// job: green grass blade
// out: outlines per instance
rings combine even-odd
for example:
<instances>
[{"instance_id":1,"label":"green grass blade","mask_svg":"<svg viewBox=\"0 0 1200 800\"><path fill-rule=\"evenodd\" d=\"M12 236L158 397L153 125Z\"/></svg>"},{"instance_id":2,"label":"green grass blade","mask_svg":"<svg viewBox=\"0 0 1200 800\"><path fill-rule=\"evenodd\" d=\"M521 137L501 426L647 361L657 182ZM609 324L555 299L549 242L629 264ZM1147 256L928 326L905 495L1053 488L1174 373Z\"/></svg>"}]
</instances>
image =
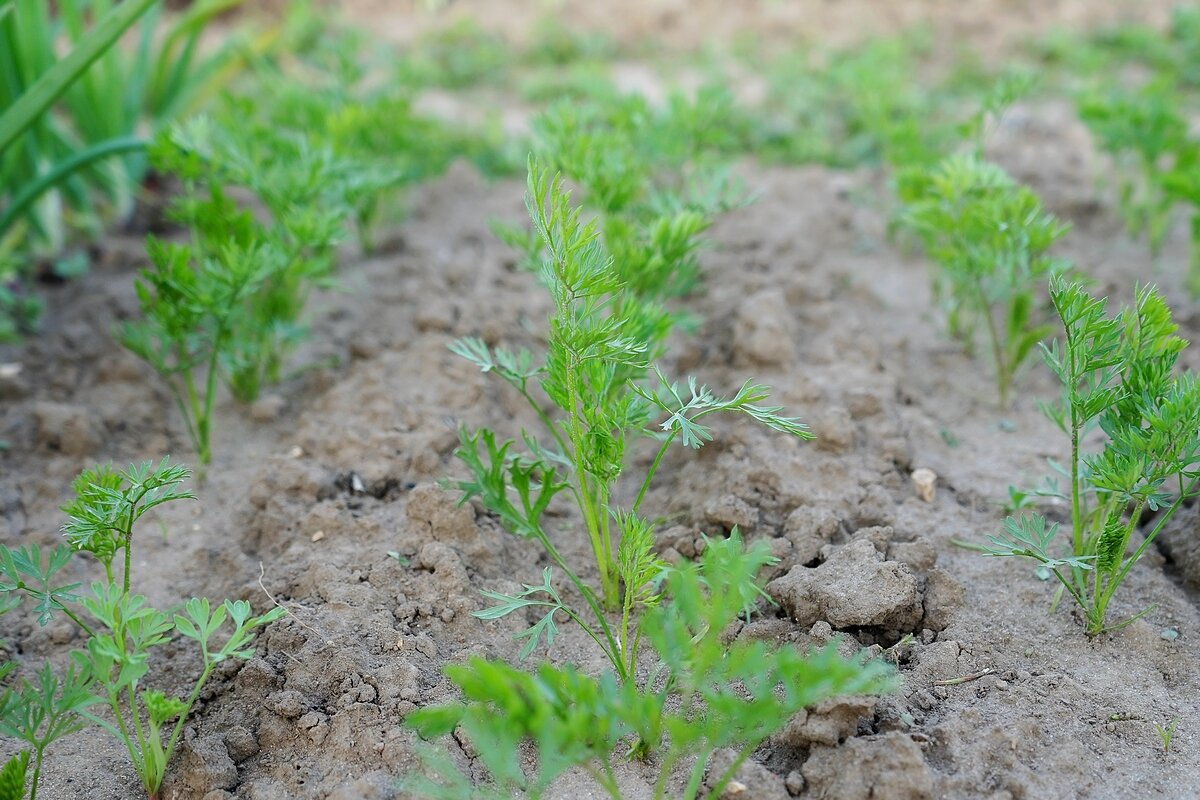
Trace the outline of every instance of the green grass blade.
<instances>
[{"instance_id":1,"label":"green grass blade","mask_svg":"<svg viewBox=\"0 0 1200 800\"><path fill-rule=\"evenodd\" d=\"M14 222L39 196L76 172L111 156L133 152L143 151L147 145L146 140L136 137L118 137L89 147L74 154L58 164L33 183L27 184L0 215L0 239Z\"/></svg>"},{"instance_id":2,"label":"green grass blade","mask_svg":"<svg viewBox=\"0 0 1200 800\"><path fill-rule=\"evenodd\" d=\"M67 56L56 63L48 70L0 116L0 154L51 105L87 68L107 51L117 40L156 0L126 0L102 19L80 41Z\"/></svg>"}]
</instances>

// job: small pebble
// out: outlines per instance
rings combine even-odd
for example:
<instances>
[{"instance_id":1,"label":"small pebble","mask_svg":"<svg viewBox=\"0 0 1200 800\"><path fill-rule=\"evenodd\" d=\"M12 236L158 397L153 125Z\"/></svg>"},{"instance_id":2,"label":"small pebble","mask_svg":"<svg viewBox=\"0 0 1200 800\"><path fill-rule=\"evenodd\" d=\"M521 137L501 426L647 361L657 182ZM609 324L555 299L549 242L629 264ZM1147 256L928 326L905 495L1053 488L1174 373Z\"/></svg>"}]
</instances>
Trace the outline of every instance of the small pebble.
<instances>
[{"instance_id":1,"label":"small pebble","mask_svg":"<svg viewBox=\"0 0 1200 800\"><path fill-rule=\"evenodd\" d=\"M997 680L994 685L995 689L1000 690L1007 690L1009 683L1003 680Z\"/></svg>"},{"instance_id":2,"label":"small pebble","mask_svg":"<svg viewBox=\"0 0 1200 800\"><path fill-rule=\"evenodd\" d=\"M325 536L325 532L322 530L317 530L311 537L311 541L316 542L321 541Z\"/></svg>"},{"instance_id":3,"label":"small pebble","mask_svg":"<svg viewBox=\"0 0 1200 800\"><path fill-rule=\"evenodd\" d=\"M1174 641L1179 638L1180 634L1177 628L1173 627L1164 628L1160 633L1160 637L1164 640L1169 641Z\"/></svg>"},{"instance_id":4,"label":"small pebble","mask_svg":"<svg viewBox=\"0 0 1200 800\"><path fill-rule=\"evenodd\" d=\"M936 487L937 475L933 470L926 468L918 468L911 473L911 479L916 495L925 502L930 503L934 501L936 494Z\"/></svg>"}]
</instances>

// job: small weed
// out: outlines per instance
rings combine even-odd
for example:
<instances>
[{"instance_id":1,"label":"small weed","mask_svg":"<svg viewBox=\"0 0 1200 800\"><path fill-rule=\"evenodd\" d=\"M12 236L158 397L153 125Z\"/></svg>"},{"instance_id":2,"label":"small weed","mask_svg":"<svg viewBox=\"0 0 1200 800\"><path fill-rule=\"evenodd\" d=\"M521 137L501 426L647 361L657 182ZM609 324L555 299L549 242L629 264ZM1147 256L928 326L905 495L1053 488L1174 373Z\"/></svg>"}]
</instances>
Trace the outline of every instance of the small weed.
<instances>
[{"instance_id":1,"label":"small weed","mask_svg":"<svg viewBox=\"0 0 1200 800\"><path fill-rule=\"evenodd\" d=\"M1180 719L1176 717L1165 727L1154 723L1154 727L1159 736L1163 746L1163 750L1164 754L1169 754L1172 741Z\"/></svg>"},{"instance_id":2,"label":"small weed","mask_svg":"<svg viewBox=\"0 0 1200 800\"><path fill-rule=\"evenodd\" d=\"M1026 491L1019 489L1013 485L1008 485L1008 500L999 503L1006 516L1012 515L1019 511L1031 508L1035 505L1037 495L1033 492Z\"/></svg>"}]
</instances>

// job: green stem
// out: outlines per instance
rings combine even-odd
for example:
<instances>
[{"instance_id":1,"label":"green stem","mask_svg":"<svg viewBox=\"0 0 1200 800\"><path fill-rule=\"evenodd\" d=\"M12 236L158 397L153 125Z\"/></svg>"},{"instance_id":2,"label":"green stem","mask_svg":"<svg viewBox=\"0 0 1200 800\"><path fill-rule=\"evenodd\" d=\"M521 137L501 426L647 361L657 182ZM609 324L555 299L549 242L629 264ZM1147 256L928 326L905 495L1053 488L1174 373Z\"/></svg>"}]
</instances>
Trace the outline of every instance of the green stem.
<instances>
[{"instance_id":1,"label":"green stem","mask_svg":"<svg viewBox=\"0 0 1200 800\"><path fill-rule=\"evenodd\" d=\"M209 357L208 370L206 377L206 384L202 423L202 449L198 456L202 464L207 465L211 461L210 438L210 430L212 410L214 406L218 367L218 358L228 330L222 327L217 332L214 342L213 350Z\"/></svg>"},{"instance_id":2,"label":"green stem","mask_svg":"<svg viewBox=\"0 0 1200 800\"><path fill-rule=\"evenodd\" d=\"M576 472L576 478L580 488L581 507L594 556L598 569L605 607L611 609L617 606L617 593L611 583L609 564L601 537L597 511L595 507L582 454L584 450L584 436L580 421L578 386L579 378L577 365L573 355L568 365L567 376L569 411L570 436L573 446L573 456Z\"/></svg>"},{"instance_id":3,"label":"green stem","mask_svg":"<svg viewBox=\"0 0 1200 800\"><path fill-rule=\"evenodd\" d=\"M141 764L141 759L134 747L133 740L126 725L121 711L119 699L119 694L110 694L109 698L109 702L119 729L121 738L124 743L131 758L131 762L134 766L140 776L143 771Z\"/></svg>"},{"instance_id":4,"label":"green stem","mask_svg":"<svg viewBox=\"0 0 1200 800\"><path fill-rule=\"evenodd\" d=\"M124 535L124 561L123 584L123 594L127 596L130 590L131 580L132 522L130 522L130 526Z\"/></svg>"},{"instance_id":5,"label":"green stem","mask_svg":"<svg viewBox=\"0 0 1200 800\"><path fill-rule=\"evenodd\" d=\"M708 760L713 752L711 746L703 748L697 755L696 760L691 771L688 783L683 796L691 800L697 797L703 780L704 773Z\"/></svg>"},{"instance_id":6,"label":"green stem","mask_svg":"<svg viewBox=\"0 0 1200 800\"><path fill-rule=\"evenodd\" d=\"M541 406L533 397L524 386L515 383L511 383L525 399L537 415L545 428L553 437L561 453L566 458L569 454L569 449L561 434Z\"/></svg>"},{"instance_id":7,"label":"green stem","mask_svg":"<svg viewBox=\"0 0 1200 800\"><path fill-rule=\"evenodd\" d=\"M1073 537L1073 546L1074 556L1084 556L1080 477L1079 476L1079 426L1076 399L1076 389L1073 385L1071 391L1070 405L1071 421L1071 493Z\"/></svg>"},{"instance_id":8,"label":"green stem","mask_svg":"<svg viewBox=\"0 0 1200 800\"><path fill-rule=\"evenodd\" d=\"M185 709L181 713L173 729L172 734L164 751L164 768L169 762L187 719L202 689L213 670L215 663L211 662L206 658L207 665L200 678L188 698ZM156 792L158 787L154 787Z\"/></svg>"},{"instance_id":9,"label":"green stem","mask_svg":"<svg viewBox=\"0 0 1200 800\"><path fill-rule=\"evenodd\" d=\"M632 512L637 513L650 485L651 481L655 474L670 445L674 440L678 434L678 429L671 432L661 445L642 483L635 501L632 506Z\"/></svg>"},{"instance_id":10,"label":"green stem","mask_svg":"<svg viewBox=\"0 0 1200 800\"><path fill-rule=\"evenodd\" d=\"M190 416L194 421L194 429L189 425L189 432L193 437L193 444L202 463L204 462L202 454L206 447L207 430L202 421L202 411L190 365L183 375L186 392L187 404L191 410Z\"/></svg>"},{"instance_id":11,"label":"green stem","mask_svg":"<svg viewBox=\"0 0 1200 800\"><path fill-rule=\"evenodd\" d=\"M586 625L571 609L563 606L564 611L586 631L606 654L623 682L633 673L625 671L618 642L614 638L603 611L597 602L593 592L569 567L544 532L538 528L535 535L555 564L564 572L588 605L597 621L607 643L601 641L590 626Z\"/></svg>"},{"instance_id":12,"label":"green stem","mask_svg":"<svg viewBox=\"0 0 1200 800\"><path fill-rule=\"evenodd\" d=\"M632 676L636 663L637 655L640 648L640 643L642 636L642 631L639 625L635 630L634 638L629 653L629 672Z\"/></svg>"},{"instance_id":13,"label":"green stem","mask_svg":"<svg viewBox=\"0 0 1200 800\"><path fill-rule=\"evenodd\" d=\"M35 747L35 763L31 782L30 795L29 800L36 800L38 787L40 778L40 773L44 755L45 743L39 742Z\"/></svg>"},{"instance_id":14,"label":"green stem","mask_svg":"<svg viewBox=\"0 0 1200 800\"><path fill-rule=\"evenodd\" d=\"M603 557L606 564L611 565L615 563L612 550L612 540L610 524L610 513L608 505L609 497L609 485L601 484L598 489L600 496L596 504L599 514L601 540L603 548ZM620 577L614 572L612 578L615 589ZM615 601L619 599L615 595L611 598Z\"/></svg>"},{"instance_id":15,"label":"green stem","mask_svg":"<svg viewBox=\"0 0 1200 800\"><path fill-rule=\"evenodd\" d=\"M17 194L0 215L0 238L6 232L21 214L44 193L75 172L83 169L96 162L112 156L145 149L147 144L144 139L130 136L114 138L97 144L75 153L58 164L32 182L25 185L21 191Z\"/></svg>"},{"instance_id":16,"label":"green stem","mask_svg":"<svg viewBox=\"0 0 1200 800\"><path fill-rule=\"evenodd\" d=\"M1000 337L992 312L989 306L981 279L976 279L975 286L979 311L986 321L986 328L990 341L992 354L996 369L997 382L1000 398L1001 408L1007 408L1008 402L1008 386L1009 378Z\"/></svg>"},{"instance_id":17,"label":"green stem","mask_svg":"<svg viewBox=\"0 0 1200 800\"><path fill-rule=\"evenodd\" d=\"M66 615L82 629L89 638L95 635L94 631L73 612L69 609L63 606L63 610Z\"/></svg>"},{"instance_id":18,"label":"green stem","mask_svg":"<svg viewBox=\"0 0 1200 800\"><path fill-rule=\"evenodd\" d=\"M1072 596L1081 608L1086 612L1089 607L1088 603L1081 592L1075 587L1059 572L1057 568L1052 568L1052 572L1058 579L1065 588Z\"/></svg>"},{"instance_id":19,"label":"green stem","mask_svg":"<svg viewBox=\"0 0 1200 800\"><path fill-rule=\"evenodd\" d=\"M126 687L133 728L136 734L139 748L142 755L139 770L144 779L147 766L145 756L147 750L145 733L141 721L136 699L134 683Z\"/></svg>"},{"instance_id":20,"label":"green stem","mask_svg":"<svg viewBox=\"0 0 1200 800\"><path fill-rule=\"evenodd\" d=\"M179 412L194 448L199 452L199 435L196 429L192 416L188 409L188 396L195 393L180 388L175 380L170 380L169 384Z\"/></svg>"},{"instance_id":21,"label":"green stem","mask_svg":"<svg viewBox=\"0 0 1200 800\"><path fill-rule=\"evenodd\" d=\"M751 752L756 748L760 742L756 742L748 744L740 750L737 756L721 775L717 782L714 783L705 797L705 800L709 800L720 797L725 788L733 778Z\"/></svg>"}]
</instances>

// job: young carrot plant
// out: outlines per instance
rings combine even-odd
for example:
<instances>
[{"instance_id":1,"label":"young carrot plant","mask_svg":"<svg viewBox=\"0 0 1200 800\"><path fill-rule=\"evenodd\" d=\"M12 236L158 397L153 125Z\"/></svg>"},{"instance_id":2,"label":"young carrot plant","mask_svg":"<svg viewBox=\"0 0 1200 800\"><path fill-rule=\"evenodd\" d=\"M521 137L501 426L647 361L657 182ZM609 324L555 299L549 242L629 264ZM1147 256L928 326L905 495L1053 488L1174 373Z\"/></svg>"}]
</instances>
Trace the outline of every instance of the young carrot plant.
<instances>
[{"instance_id":1,"label":"young carrot plant","mask_svg":"<svg viewBox=\"0 0 1200 800\"><path fill-rule=\"evenodd\" d=\"M383 53L384 58L374 59L369 39L353 30L336 30L332 36L325 31L317 43L299 62L282 65L262 64L217 113L223 124L261 126L268 134L286 130L327 148L342 162L353 166L353 173L346 182L345 197L362 251L369 252L375 247L372 230L388 199L414 183L441 173L456 156L467 156L485 171L498 160L484 153L483 137L467 125L451 125L418 112L414 105L415 88L404 81L373 82L372 76L394 63L394 52Z\"/></svg>"},{"instance_id":2,"label":"young carrot plant","mask_svg":"<svg viewBox=\"0 0 1200 800\"><path fill-rule=\"evenodd\" d=\"M1168 185L1181 153L1187 148L1188 125L1180 110L1180 98L1168 80L1161 79L1135 90L1111 89L1089 95L1080 102L1080 114L1101 148L1114 157L1118 170L1118 205L1130 236L1145 234L1153 255L1158 255L1169 223L1171 209L1175 201Z\"/></svg>"},{"instance_id":3,"label":"young carrot plant","mask_svg":"<svg viewBox=\"0 0 1200 800\"><path fill-rule=\"evenodd\" d=\"M1115 318L1106 313L1106 300L1093 298L1081 284L1056 275L1050 282L1050 296L1064 329L1064 339L1042 347L1045 360L1064 386L1062 402L1046 407L1047 414L1070 439L1070 457L1065 467L1052 463L1069 484L1064 491L1053 480L1039 493L1060 498L1070 507L1069 545L1062 554L1052 548L1060 526L1035 513L1005 519L1002 532L991 537L987 555L1030 557L1048 568L1083 611L1089 637L1125 626L1151 609L1115 623L1108 622L1108 607L1116 590L1181 505L1200 494L1200 382L1193 373L1174 374L1175 361L1187 343L1176 335L1169 309L1153 287L1138 288L1134 303ZM1084 449L1087 436L1098 428L1106 435L1102 451L1088 454Z\"/></svg>"},{"instance_id":4,"label":"young carrot plant","mask_svg":"<svg viewBox=\"0 0 1200 800\"><path fill-rule=\"evenodd\" d=\"M584 627L605 652L622 680L632 674L637 648L632 622L638 608L654 603L642 588L661 566L653 554L653 528L638 511L666 451L675 441L696 449L713 438L703 419L714 412L741 413L775 430L801 439L812 436L797 419L781 415L779 407L762 405L768 392L749 380L732 397L720 398L690 378L686 392L667 380L652 362L661 352L671 319L666 311L629 290L617 265L605 250L595 221L583 222L579 208L572 207L562 182L531 159L526 204L545 253L539 277L554 299L547 353L539 366L531 353L492 349L478 339L459 340L451 349L509 384L534 408L549 438L545 442L528 433L522 434L528 453L515 453L512 440L499 444L493 431L460 429L461 444L456 453L470 471L470 478L459 482L464 501L476 496L513 534L537 540L580 593L593 618L587 621L558 597L548 579L514 597L493 596L501 604L483 614L491 619L531 605L551 609L530 634L530 652L542 635L553 636L555 610L561 610ZM598 575L598 592L584 583L560 555L541 519L552 498L564 492L578 504ZM614 490L627 465L629 448L646 436L658 441L657 455L639 483L636 498L627 508L620 508ZM605 611L621 612L621 625L614 632ZM658 388L648 386L651 372L658 378ZM538 387L550 403L547 407L536 394Z\"/></svg>"},{"instance_id":5,"label":"young carrot plant","mask_svg":"<svg viewBox=\"0 0 1200 800\"><path fill-rule=\"evenodd\" d=\"M716 216L745 202L739 187L728 179L722 162L740 145L741 133L730 121L738 119L729 93L711 86L699 92L693 101L673 94L664 110L655 110L643 97L614 95L589 102L560 102L534 119L535 152L547 168L557 170L582 189L586 207L598 214L601 239L626 287L645 300L660 301L688 294L698 282L701 238ZM538 238L518 229L501 229L497 232L511 245L525 253L525 265L536 270L544 253Z\"/></svg>"},{"instance_id":6,"label":"young carrot plant","mask_svg":"<svg viewBox=\"0 0 1200 800\"><path fill-rule=\"evenodd\" d=\"M1080 44L1078 51L1091 53L1094 64L1078 68L1080 72L1103 75L1103 84L1081 96L1078 104L1080 115L1100 148L1114 160L1118 207L1130 236L1145 235L1153 258L1159 254L1177 204L1188 205L1191 216L1192 255L1186 284L1194 297L1200 296L1200 175L1200 142L1193 133L1185 112L1190 94L1200 81L1195 65L1200 49L1200 11L1181 7L1173 11L1170 31L1134 26L1103 33L1097 40ZM1136 86L1125 85L1122 73L1132 64L1148 76Z\"/></svg>"},{"instance_id":7,"label":"young carrot plant","mask_svg":"<svg viewBox=\"0 0 1200 800\"><path fill-rule=\"evenodd\" d=\"M7 692L0 701L0 731L28 743L35 753L33 784L35 791L44 749L54 739L92 723L113 734L124 745L148 797L155 800L191 709L217 664L232 658L251 658L250 639L254 630L280 617L285 612L279 608L255 617L246 601L226 601L214 607L207 599L190 599L174 615L151 607L144 596L132 593L132 550L136 523L148 510L164 503L193 497L180 488L189 471L164 459L156 465L150 461L119 472L105 466L85 471L74 481L75 499L63 508L69 518L63 529L68 543L55 550L44 563L37 547L3 549L0 555L0 608L11 611L25 598L31 598L42 626L60 612L76 623L87 638L86 650L72 652L70 668L60 680L47 665L38 675L38 681ZM145 686L152 651L170 641L174 632L197 643L202 671L187 698L176 698ZM104 567L105 581L92 583L89 595L76 595L77 584L61 584L56 577L75 552L88 552ZM107 709L104 715L87 710L95 705Z\"/></svg>"},{"instance_id":8,"label":"young carrot plant","mask_svg":"<svg viewBox=\"0 0 1200 800\"><path fill-rule=\"evenodd\" d=\"M238 210L222 191L215 188L208 199L191 205L188 213L193 215L194 233L192 245L166 243L150 237L146 246L151 265L142 271L137 283L142 319L123 323L118 332L123 345L148 364L167 382L198 459L204 466L210 462L212 421L221 366L233 352L243 306L266 278L274 255L253 240L251 214Z\"/></svg>"},{"instance_id":9,"label":"young carrot plant","mask_svg":"<svg viewBox=\"0 0 1200 800\"><path fill-rule=\"evenodd\" d=\"M951 97L946 87L932 87L918 77L919 59L928 42L907 34L903 37L881 39L833 53L824 59L810 49L800 49L769 61L757 50L744 55L753 69L764 76L767 86L766 100L755 111L750 135L753 151L769 161L789 163L819 163L837 167L884 163L890 166L932 166L956 137L948 110Z\"/></svg>"},{"instance_id":10,"label":"young carrot plant","mask_svg":"<svg viewBox=\"0 0 1200 800\"><path fill-rule=\"evenodd\" d=\"M190 190L176 207L182 220L195 227L212 226L204 205L207 195L239 187L249 190L266 209L270 220L262 223L244 211L243 245L265 272L255 290L247 295L236 318L229 350L222 355L225 380L235 398L244 404L256 399L262 387L280 381L287 354L307 334L299 319L314 287L330 283L338 244L342 241L346 222L353 216L349 197L366 183L379 190L368 166L340 157L324 142L311 140L298 132L254 124L216 124L204 118L196 118L176 128L160 154L162 166L185 180ZM204 231L220 247L219 229ZM198 216L192 218L194 199L199 199Z\"/></svg>"},{"instance_id":11,"label":"young carrot plant","mask_svg":"<svg viewBox=\"0 0 1200 800\"><path fill-rule=\"evenodd\" d=\"M249 124L237 128L220 126L205 118L195 118L163 138L153 154L159 168L178 175L187 187L171 213L192 232L190 244L163 244L153 239L147 244L152 266L142 272L138 290L143 319L122 325L120 337L129 349L152 366L168 383L202 465L210 462L212 415L218 384L223 381L238 402L253 402L263 387L281 379L288 354L307 332L299 320L313 288L331 281L337 247L352 211L351 197L363 191L370 171L365 165L339 158L328 148L293 131L280 132ZM263 221L231 199L231 189L248 188L268 211L269 221Z\"/></svg>"},{"instance_id":12,"label":"young carrot plant","mask_svg":"<svg viewBox=\"0 0 1200 800\"><path fill-rule=\"evenodd\" d=\"M1047 277L1067 270L1068 263L1049 254L1050 248L1068 229L1044 209L1033 191L1014 182L1002 169L973 155L955 155L946 159L928 175L920 189L908 188L917 198L906 208L905 222L919 236L936 269L932 276L935 295L943 310L950 333L973 351L976 330L983 327L993 365L1001 406L1007 406L1014 379L1030 353L1051 329L1039 321L1038 290Z\"/></svg>"},{"instance_id":13,"label":"young carrot plant","mask_svg":"<svg viewBox=\"0 0 1200 800\"><path fill-rule=\"evenodd\" d=\"M1186 204L1190 210L1191 256L1187 279L1187 286L1193 298L1200 297L1200 141L1189 140L1176 155L1173 169L1164 177L1164 188L1173 201Z\"/></svg>"},{"instance_id":14,"label":"young carrot plant","mask_svg":"<svg viewBox=\"0 0 1200 800\"><path fill-rule=\"evenodd\" d=\"M395 77L400 83L422 87L436 86L453 89L465 89L479 84L496 83L504 80L513 62L511 45L498 35L489 32L470 19L463 19L423 37L410 52L396 62Z\"/></svg>"},{"instance_id":15,"label":"young carrot plant","mask_svg":"<svg viewBox=\"0 0 1200 800\"><path fill-rule=\"evenodd\" d=\"M85 665L70 663L60 679L48 662L36 674L34 682L24 678L15 686L8 688L0 698L0 734L13 738L29 748L7 763L0 773L0 797L24 798L27 779L29 800L36 800L46 748L57 740L87 727L90 723L86 716L86 709L98 703L99 699L92 694L92 676ZM14 666L8 663L2 673L6 675ZM29 772L31 751L33 772Z\"/></svg>"},{"instance_id":16,"label":"young carrot plant","mask_svg":"<svg viewBox=\"0 0 1200 800\"><path fill-rule=\"evenodd\" d=\"M445 670L464 695L462 702L424 708L405 719L425 739L454 733L473 742L489 781L477 786L434 747L421 750L428 774L410 781L409 788L431 799L542 798L556 779L569 769L583 769L615 800L622 797L613 766L622 756L655 754L658 771L653 797L719 798L747 757L800 710L836 695L880 693L893 687L890 669L884 662L842 658L834 645L806 656L791 646L724 639L726 630L763 593L758 571L773 560L762 541L746 548L737 535L709 542L699 561L666 570L663 582L666 599L639 619L638 631L656 657L657 669L644 686L609 673L593 678L569 666L560 669L543 663L532 675L502 663L477 658ZM729 747L737 754L727 768L704 779L713 752ZM524 744L535 747L538 765L531 773L522 767Z\"/></svg>"}]
</instances>

